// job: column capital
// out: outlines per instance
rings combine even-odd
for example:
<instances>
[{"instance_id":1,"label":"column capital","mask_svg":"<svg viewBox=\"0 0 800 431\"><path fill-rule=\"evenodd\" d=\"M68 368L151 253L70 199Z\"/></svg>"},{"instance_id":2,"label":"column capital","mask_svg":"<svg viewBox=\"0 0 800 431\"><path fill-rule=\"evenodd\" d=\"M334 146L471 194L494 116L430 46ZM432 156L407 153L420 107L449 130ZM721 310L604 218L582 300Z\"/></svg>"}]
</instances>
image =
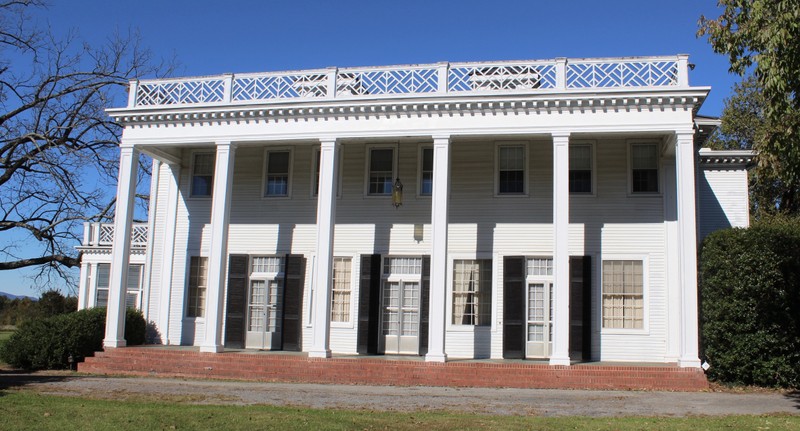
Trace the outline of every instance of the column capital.
<instances>
[{"instance_id":1,"label":"column capital","mask_svg":"<svg viewBox=\"0 0 800 431\"><path fill-rule=\"evenodd\" d=\"M432 135L432 139L434 143L434 144L439 143L439 144L448 143L451 141L451 136L453 135L447 134L438 134L436 135Z\"/></svg>"},{"instance_id":2,"label":"column capital","mask_svg":"<svg viewBox=\"0 0 800 431\"><path fill-rule=\"evenodd\" d=\"M674 133L677 141L689 140L693 142L695 131L693 128L689 127L685 128L676 129Z\"/></svg>"},{"instance_id":3,"label":"column capital","mask_svg":"<svg viewBox=\"0 0 800 431\"><path fill-rule=\"evenodd\" d=\"M225 141L217 141L215 142L215 146L218 150L221 149L235 149L238 145L228 140Z\"/></svg>"},{"instance_id":4,"label":"column capital","mask_svg":"<svg viewBox=\"0 0 800 431\"><path fill-rule=\"evenodd\" d=\"M568 142L569 138L571 134L569 131L560 131L556 132L552 132L551 134L554 144Z\"/></svg>"}]
</instances>

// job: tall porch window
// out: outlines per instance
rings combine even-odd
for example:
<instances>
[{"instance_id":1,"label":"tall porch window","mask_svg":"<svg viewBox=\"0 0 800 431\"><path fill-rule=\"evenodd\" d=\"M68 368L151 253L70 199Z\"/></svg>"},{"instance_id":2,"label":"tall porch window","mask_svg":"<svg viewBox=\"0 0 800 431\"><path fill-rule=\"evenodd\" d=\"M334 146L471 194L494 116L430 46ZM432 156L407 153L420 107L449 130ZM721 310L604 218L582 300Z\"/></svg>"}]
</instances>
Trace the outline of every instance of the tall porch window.
<instances>
[{"instance_id":1,"label":"tall porch window","mask_svg":"<svg viewBox=\"0 0 800 431\"><path fill-rule=\"evenodd\" d=\"M332 304L331 313L331 322L350 322L351 292L351 258L335 257L333 261Z\"/></svg>"},{"instance_id":2,"label":"tall porch window","mask_svg":"<svg viewBox=\"0 0 800 431\"><path fill-rule=\"evenodd\" d=\"M190 269L188 289L188 294L187 309L186 313L187 317L204 317L207 286L207 267L208 257L192 256L190 260Z\"/></svg>"},{"instance_id":3,"label":"tall porch window","mask_svg":"<svg viewBox=\"0 0 800 431\"><path fill-rule=\"evenodd\" d=\"M509 145L504 144L497 147L497 188L496 190L498 195L524 195L526 192L525 182L526 176L526 152L525 145L521 144Z\"/></svg>"},{"instance_id":4,"label":"tall porch window","mask_svg":"<svg viewBox=\"0 0 800 431\"><path fill-rule=\"evenodd\" d=\"M282 296L283 266L283 258L271 256L254 256L252 260L248 301L248 332L274 333L278 330L280 307Z\"/></svg>"},{"instance_id":5,"label":"tall porch window","mask_svg":"<svg viewBox=\"0 0 800 431\"><path fill-rule=\"evenodd\" d=\"M378 147L369 149L368 195L375 195L386 196L391 195L394 178L394 161L395 153L394 148L385 148Z\"/></svg>"},{"instance_id":6,"label":"tall porch window","mask_svg":"<svg viewBox=\"0 0 800 431\"><path fill-rule=\"evenodd\" d=\"M128 277L126 283L126 308L130 308L141 309L140 301L142 285L142 279L143 265L137 264L130 264L128 268ZM110 280L110 264L106 263L99 263L97 267L95 290L95 307L107 307L109 294Z\"/></svg>"},{"instance_id":7,"label":"tall porch window","mask_svg":"<svg viewBox=\"0 0 800 431\"><path fill-rule=\"evenodd\" d=\"M433 148L427 147L423 147L421 150L420 165L420 188L419 192L420 196L432 196L433 176Z\"/></svg>"},{"instance_id":8,"label":"tall porch window","mask_svg":"<svg viewBox=\"0 0 800 431\"><path fill-rule=\"evenodd\" d=\"M589 194L593 193L592 180L592 146L589 144L577 144L569 146L569 192L575 194Z\"/></svg>"},{"instance_id":9,"label":"tall porch window","mask_svg":"<svg viewBox=\"0 0 800 431\"><path fill-rule=\"evenodd\" d=\"M644 329L644 287L643 260L604 260L602 264L602 315L603 328L618 329Z\"/></svg>"},{"instance_id":10,"label":"tall porch window","mask_svg":"<svg viewBox=\"0 0 800 431\"><path fill-rule=\"evenodd\" d=\"M492 284L492 264L490 259L482 259L478 260L455 260L453 266L452 324L457 325L489 326L491 318Z\"/></svg>"}]
</instances>

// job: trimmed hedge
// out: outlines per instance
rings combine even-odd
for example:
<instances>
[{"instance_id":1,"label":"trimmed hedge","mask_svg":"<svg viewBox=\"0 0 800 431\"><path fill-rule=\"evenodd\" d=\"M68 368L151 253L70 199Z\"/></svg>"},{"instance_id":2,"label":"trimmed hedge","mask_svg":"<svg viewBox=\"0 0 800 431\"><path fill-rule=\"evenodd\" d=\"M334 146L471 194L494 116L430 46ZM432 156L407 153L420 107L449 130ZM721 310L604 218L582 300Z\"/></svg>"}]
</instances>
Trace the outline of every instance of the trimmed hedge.
<instances>
[{"instance_id":1,"label":"trimmed hedge","mask_svg":"<svg viewBox=\"0 0 800 431\"><path fill-rule=\"evenodd\" d=\"M800 222L787 220L773 220L768 223L759 224L747 229L733 229L715 232L708 236L702 245L700 257L700 315L702 348L706 359L712 367L707 371L710 378L722 383L795 388L800 387Z\"/></svg>"},{"instance_id":2,"label":"trimmed hedge","mask_svg":"<svg viewBox=\"0 0 800 431\"><path fill-rule=\"evenodd\" d=\"M68 356L72 355L75 362L82 361L84 357L93 355L95 351L102 350L102 342L104 337L106 312L106 308L92 308L66 314L24 322L17 330L0 348L0 357L5 362L15 367L28 370L45 369L63 369L69 367ZM140 311L128 309L126 314L125 337L128 345L144 344L145 336L145 321Z\"/></svg>"}]
</instances>

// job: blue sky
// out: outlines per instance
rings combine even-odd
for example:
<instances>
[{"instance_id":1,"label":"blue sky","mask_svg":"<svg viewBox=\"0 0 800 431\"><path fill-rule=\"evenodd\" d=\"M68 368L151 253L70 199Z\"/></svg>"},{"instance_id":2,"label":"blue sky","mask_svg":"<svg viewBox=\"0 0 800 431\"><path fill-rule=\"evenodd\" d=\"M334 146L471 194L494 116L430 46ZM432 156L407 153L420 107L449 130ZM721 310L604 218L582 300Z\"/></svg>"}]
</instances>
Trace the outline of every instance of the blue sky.
<instances>
[{"instance_id":1,"label":"blue sky","mask_svg":"<svg viewBox=\"0 0 800 431\"><path fill-rule=\"evenodd\" d=\"M706 40L696 38L697 22L701 14L715 18L719 13L714 0L678 0L655 2L643 0L563 1L475 1L405 0L401 1L309 0L278 1L272 0L213 1L207 0L139 0L135 2L108 0L53 0L49 9L34 18L48 24L59 34L74 29L80 37L94 43L101 42L116 31L139 30L145 47L149 47L157 57L176 58L179 63L175 76L288 70L318 68L422 63L555 58L560 57L604 57L688 54L696 67L690 74L690 84L697 86L712 86L712 92L700 112L705 115L718 116L731 87L739 78L728 73L728 58L714 53ZM0 275L0 291L38 296L25 277L26 271L2 271Z\"/></svg>"}]
</instances>

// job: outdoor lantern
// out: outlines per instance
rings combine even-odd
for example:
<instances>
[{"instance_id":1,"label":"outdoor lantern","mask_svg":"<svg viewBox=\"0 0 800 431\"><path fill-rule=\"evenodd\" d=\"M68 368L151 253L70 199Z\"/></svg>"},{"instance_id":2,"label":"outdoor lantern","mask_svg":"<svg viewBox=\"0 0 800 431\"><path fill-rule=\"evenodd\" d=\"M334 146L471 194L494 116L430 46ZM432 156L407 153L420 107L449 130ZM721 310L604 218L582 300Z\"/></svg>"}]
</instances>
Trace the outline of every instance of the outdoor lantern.
<instances>
[{"instance_id":1,"label":"outdoor lantern","mask_svg":"<svg viewBox=\"0 0 800 431\"><path fill-rule=\"evenodd\" d=\"M393 186L392 193L392 204L395 208L399 208L402 204L403 198L403 185L398 177L395 182Z\"/></svg>"}]
</instances>

